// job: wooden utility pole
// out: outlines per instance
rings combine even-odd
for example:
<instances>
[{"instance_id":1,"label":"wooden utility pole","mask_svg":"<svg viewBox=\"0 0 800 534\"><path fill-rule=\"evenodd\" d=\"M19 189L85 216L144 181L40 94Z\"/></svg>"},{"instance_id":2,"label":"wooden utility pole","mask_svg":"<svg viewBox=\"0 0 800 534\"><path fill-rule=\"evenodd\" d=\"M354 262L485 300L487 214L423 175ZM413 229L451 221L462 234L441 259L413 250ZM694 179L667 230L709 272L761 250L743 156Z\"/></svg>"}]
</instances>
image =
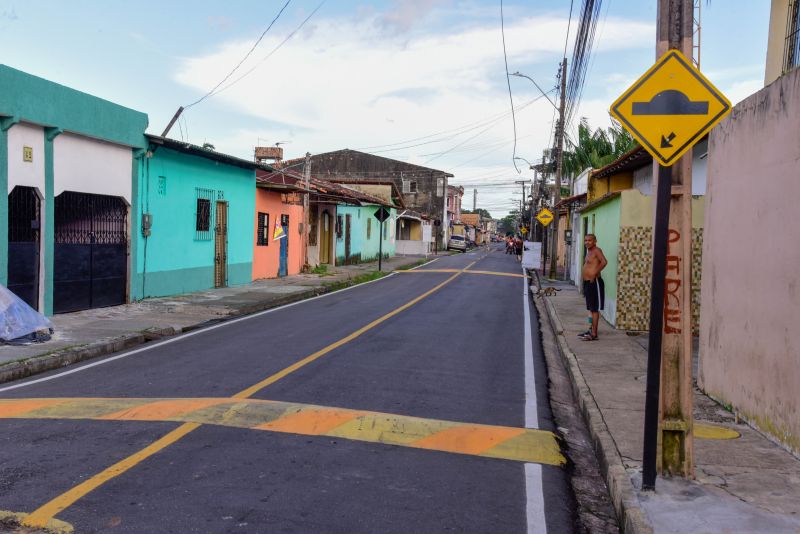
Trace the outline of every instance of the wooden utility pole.
<instances>
[{"instance_id":1,"label":"wooden utility pole","mask_svg":"<svg viewBox=\"0 0 800 534\"><path fill-rule=\"evenodd\" d=\"M654 410L658 409L658 429L645 427L645 439L643 459L643 489L654 489L655 479L654 464L658 473L686 477L694 477L693 447L692 332L691 295L692 247L692 171L692 151L690 150L671 167L663 167L654 161L654 243L654 265L650 336L651 342L660 340L660 366L656 365L654 371L660 370L660 375L651 376L648 368L648 395L645 411L646 421L653 420ZM693 55L693 0L658 0L656 60L672 49L677 49L689 58ZM662 216L668 211L668 227L658 231L659 212ZM666 256L658 253L659 241L665 242ZM660 384L660 396L654 386L650 392L650 380ZM658 302L664 300L660 309L656 309ZM668 207L665 197L669 196ZM654 358L649 358L650 365Z\"/></svg>"},{"instance_id":2,"label":"wooden utility pole","mask_svg":"<svg viewBox=\"0 0 800 534\"><path fill-rule=\"evenodd\" d=\"M557 252L559 221L559 217L556 206L560 200L560 193L562 176L563 156L563 149L565 130L565 106L567 67L567 60L564 56L561 67L561 95L559 105L559 120L556 135L557 154L556 157L556 173L554 197L553 203L554 219L550 226L552 226L551 241L550 272L549 276L552 280L557 278Z\"/></svg>"},{"instance_id":3,"label":"wooden utility pole","mask_svg":"<svg viewBox=\"0 0 800 534\"><path fill-rule=\"evenodd\" d=\"M522 198L520 202L519 222L519 226L524 226L525 219L524 218L524 212L525 198L526 184L531 182L531 180L519 180L514 182L522 185ZM532 231L532 227L528 232Z\"/></svg>"}]
</instances>

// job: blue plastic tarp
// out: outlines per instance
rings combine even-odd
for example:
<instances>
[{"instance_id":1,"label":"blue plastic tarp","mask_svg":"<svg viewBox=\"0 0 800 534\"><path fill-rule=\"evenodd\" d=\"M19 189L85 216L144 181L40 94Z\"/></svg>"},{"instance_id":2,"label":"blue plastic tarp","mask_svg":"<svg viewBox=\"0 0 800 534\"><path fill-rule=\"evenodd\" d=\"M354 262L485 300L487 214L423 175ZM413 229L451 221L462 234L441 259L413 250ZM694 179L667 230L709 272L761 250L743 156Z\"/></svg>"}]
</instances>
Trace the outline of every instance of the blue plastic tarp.
<instances>
[{"instance_id":1,"label":"blue plastic tarp","mask_svg":"<svg viewBox=\"0 0 800 534\"><path fill-rule=\"evenodd\" d=\"M45 316L32 308L4 286L0 284L0 340L9 341L43 330L51 331L53 325Z\"/></svg>"}]
</instances>

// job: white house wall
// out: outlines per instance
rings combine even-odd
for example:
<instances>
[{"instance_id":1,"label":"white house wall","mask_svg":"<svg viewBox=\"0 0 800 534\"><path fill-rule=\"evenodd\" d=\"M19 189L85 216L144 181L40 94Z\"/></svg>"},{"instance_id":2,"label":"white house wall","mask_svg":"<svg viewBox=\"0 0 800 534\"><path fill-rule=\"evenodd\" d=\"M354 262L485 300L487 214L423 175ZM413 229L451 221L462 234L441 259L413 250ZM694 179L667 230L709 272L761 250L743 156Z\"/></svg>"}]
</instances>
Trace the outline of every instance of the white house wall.
<instances>
[{"instance_id":1,"label":"white house wall","mask_svg":"<svg viewBox=\"0 0 800 534\"><path fill-rule=\"evenodd\" d=\"M8 194L17 186L25 186L37 188L39 193L42 197L45 191L44 162L44 133L42 127L22 123L18 123L8 130ZM23 146L32 148L32 162L24 162L23 157Z\"/></svg>"},{"instance_id":2,"label":"white house wall","mask_svg":"<svg viewBox=\"0 0 800 534\"><path fill-rule=\"evenodd\" d=\"M131 204L131 179L133 154L131 148L103 142L72 134L64 133L54 139L54 195L57 196L65 191L72 191L121 197Z\"/></svg>"}]
</instances>

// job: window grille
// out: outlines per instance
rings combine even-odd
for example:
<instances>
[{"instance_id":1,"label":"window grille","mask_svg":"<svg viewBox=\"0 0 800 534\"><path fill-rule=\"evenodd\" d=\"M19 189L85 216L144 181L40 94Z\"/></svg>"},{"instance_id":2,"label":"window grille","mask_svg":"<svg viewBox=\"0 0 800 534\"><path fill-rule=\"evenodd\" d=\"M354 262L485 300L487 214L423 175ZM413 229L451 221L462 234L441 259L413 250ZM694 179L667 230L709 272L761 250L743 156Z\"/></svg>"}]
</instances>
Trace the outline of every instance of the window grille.
<instances>
[{"instance_id":1,"label":"window grille","mask_svg":"<svg viewBox=\"0 0 800 534\"><path fill-rule=\"evenodd\" d=\"M799 66L800 66L800 0L794 0L789 3L788 10L786 38L784 52L784 56L783 73L785 73Z\"/></svg>"},{"instance_id":2,"label":"window grille","mask_svg":"<svg viewBox=\"0 0 800 534\"><path fill-rule=\"evenodd\" d=\"M369 240L371 237L371 218L367 219L367 239Z\"/></svg>"},{"instance_id":3,"label":"window grille","mask_svg":"<svg viewBox=\"0 0 800 534\"><path fill-rule=\"evenodd\" d=\"M196 225L196 233L195 240L199 241L212 240L212 231L214 223L214 214L211 205L212 200L215 195L215 191L208 189L196 188L196 211L195 215Z\"/></svg>"},{"instance_id":4,"label":"window grille","mask_svg":"<svg viewBox=\"0 0 800 534\"><path fill-rule=\"evenodd\" d=\"M158 192L159 196L166 196L167 192L167 178L164 176L159 176L158 179Z\"/></svg>"},{"instance_id":5,"label":"window grille","mask_svg":"<svg viewBox=\"0 0 800 534\"><path fill-rule=\"evenodd\" d=\"M416 193L418 192L417 185L417 181L415 180L411 180L413 181L409 181L409 192L412 193Z\"/></svg>"},{"instance_id":6,"label":"window grille","mask_svg":"<svg viewBox=\"0 0 800 534\"><path fill-rule=\"evenodd\" d=\"M308 242L309 246L317 246L317 239L319 220L318 211L315 209L311 209L309 212L309 229Z\"/></svg>"},{"instance_id":7,"label":"window grille","mask_svg":"<svg viewBox=\"0 0 800 534\"><path fill-rule=\"evenodd\" d=\"M437 198L443 196L444 184L444 178L437 178L436 194Z\"/></svg>"},{"instance_id":8,"label":"window grille","mask_svg":"<svg viewBox=\"0 0 800 534\"><path fill-rule=\"evenodd\" d=\"M337 239L342 239L343 235L343 218L341 215L337 215L336 224L336 233Z\"/></svg>"},{"instance_id":9,"label":"window grille","mask_svg":"<svg viewBox=\"0 0 800 534\"><path fill-rule=\"evenodd\" d=\"M258 212L257 217L257 246L269 246L269 213Z\"/></svg>"}]
</instances>

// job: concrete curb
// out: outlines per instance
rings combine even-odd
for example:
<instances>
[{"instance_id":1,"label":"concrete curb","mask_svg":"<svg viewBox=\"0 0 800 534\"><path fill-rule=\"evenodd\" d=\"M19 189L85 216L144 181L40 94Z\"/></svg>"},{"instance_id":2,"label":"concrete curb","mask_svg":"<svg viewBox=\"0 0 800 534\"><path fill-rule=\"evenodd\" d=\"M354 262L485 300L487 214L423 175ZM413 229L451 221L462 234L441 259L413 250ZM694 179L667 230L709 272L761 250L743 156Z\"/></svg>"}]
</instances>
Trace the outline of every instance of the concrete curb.
<instances>
[{"instance_id":1,"label":"concrete curb","mask_svg":"<svg viewBox=\"0 0 800 534\"><path fill-rule=\"evenodd\" d=\"M0 365L0 384L17 380L128 349L155 340L176 335L281 306L290 304L356 285L360 285L367 282L352 283L354 278L339 280L345 286L336 285L317 287L296 293L243 306L234 310L226 316L181 327L152 328L139 332L134 332L121 336L84 345L63 348L44 355L37 356ZM391 276L392 272L388 272L384 276L373 281Z\"/></svg>"},{"instance_id":2,"label":"concrete curb","mask_svg":"<svg viewBox=\"0 0 800 534\"><path fill-rule=\"evenodd\" d=\"M653 534L653 528L640 504L634 488L615 443L592 393L585 380L576 357L567 344L563 326L551 302L547 299L544 299L550 325L555 335L560 354L564 362L574 390L581 412L586 423L600 464L600 468L608 486L613 505L617 514L623 534Z\"/></svg>"}]
</instances>

